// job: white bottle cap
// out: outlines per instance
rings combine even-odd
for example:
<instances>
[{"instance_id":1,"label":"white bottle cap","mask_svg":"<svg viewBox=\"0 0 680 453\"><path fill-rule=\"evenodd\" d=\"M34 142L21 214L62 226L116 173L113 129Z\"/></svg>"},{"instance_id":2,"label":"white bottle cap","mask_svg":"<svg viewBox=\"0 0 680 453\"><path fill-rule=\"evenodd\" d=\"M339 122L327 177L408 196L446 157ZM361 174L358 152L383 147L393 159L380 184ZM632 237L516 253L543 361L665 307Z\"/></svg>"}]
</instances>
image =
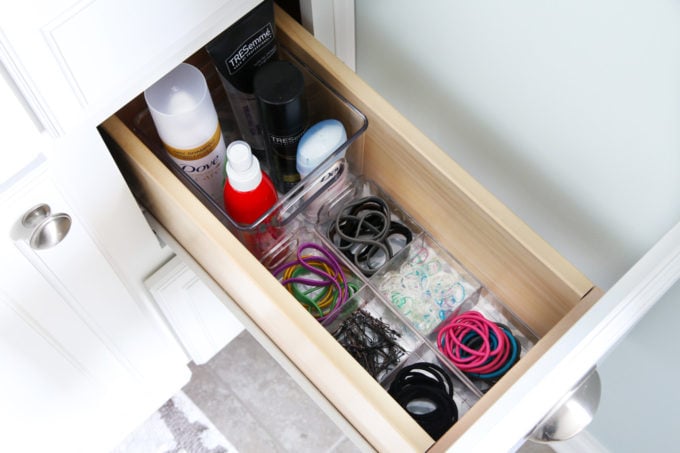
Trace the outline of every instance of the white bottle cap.
<instances>
[{"instance_id":1,"label":"white bottle cap","mask_svg":"<svg viewBox=\"0 0 680 453\"><path fill-rule=\"evenodd\" d=\"M226 170L228 182L234 190L241 192L248 192L253 190L258 187L262 180L262 175L259 162L257 158L253 156L250 145L244 141L238 140L229 144L227 148L227 161Z\"/></svg>"},{"instance_id":2,"label":"white bottle cap","mask_svg":"<svg viewBox=\"0 0 680 453\"><path fill-rule=\"evenodd\" d=\"M196 67L186 63L182 63L155 83L144 92L144 97L148 106L158 133L163 142L172 147L182 149L192 149L203 144L214 135L217 128L218 120L214 105L204 76Z\"/></svg>"},{"instance_id":3,"label":"white bottle cap","mask_svg":"<svg viewBox=\"0 0 680 453\"><path fill-rule=\"evenodd\" d=\"M344 126L340 121L333 119L328 119L319 122L310 127L303 135L298 144L296 160L296 168L301 177L304 177L312 171L345 142L347 141L347 135Z\"/></svg>"}]
</instances>

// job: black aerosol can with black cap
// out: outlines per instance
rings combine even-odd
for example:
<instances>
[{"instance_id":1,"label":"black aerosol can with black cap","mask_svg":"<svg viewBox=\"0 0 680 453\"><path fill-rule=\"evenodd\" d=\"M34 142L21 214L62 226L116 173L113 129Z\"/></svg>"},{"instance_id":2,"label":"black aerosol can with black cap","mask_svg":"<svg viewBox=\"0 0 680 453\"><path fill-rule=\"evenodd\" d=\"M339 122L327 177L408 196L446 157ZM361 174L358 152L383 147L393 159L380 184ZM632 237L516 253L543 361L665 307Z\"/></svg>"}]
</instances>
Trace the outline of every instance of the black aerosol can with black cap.
<instances>
[{"instance_id":1,"label":"black aerosol can with black cap","mask_svg":"<svg viewBox=\"0 0 680 453\"><path fill-rule=\"evenodd\" d=\"M264 65L256 72L254 80L254 92L257 98L265 134L265 142L270 168L270 174L278 191L285 194L301 180L296 167L297 145L308 126L308 110L304 93L304 77L302 73L295 65L288 61L271 61Z\"/></svg>"}]
</instances>

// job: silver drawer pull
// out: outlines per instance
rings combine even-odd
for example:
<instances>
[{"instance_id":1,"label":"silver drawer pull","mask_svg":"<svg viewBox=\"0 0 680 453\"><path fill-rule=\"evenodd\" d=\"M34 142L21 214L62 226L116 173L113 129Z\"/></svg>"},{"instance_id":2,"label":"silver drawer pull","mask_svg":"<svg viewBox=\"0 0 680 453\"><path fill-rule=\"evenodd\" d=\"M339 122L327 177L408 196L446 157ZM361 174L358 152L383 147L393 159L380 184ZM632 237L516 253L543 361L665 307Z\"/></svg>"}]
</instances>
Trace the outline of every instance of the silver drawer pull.
<instances>
[{"instance_id":1,"label":"silver drawer pull","mask_svg":"<svg viewBox=\"0 0 680 453\"><path fill-rule=\"evenodd\" d=\"M66 236L70 230L73 221L69 215L64 213L50 214L50 209L48 205L44 204L35 207L28 211L22 218L22 223L24 226L32 229L28 242L31 248L35 250L44 250L55 246L61 242Z\"/></svg>"},{"instance_id":2,"label":"silver drawer pull","mask_svg":"<svg viewBox=\"0 0 680 453\"><path fill-rule=\"evenodd\" d=\"M594 367L565 397L563 401L556 405L536 427L529 437L533 441L542 442L563 441L571 438L580 433L592 420L597 410L601 395L601 381L597 371Z\"/></svg>"}]
</instances>

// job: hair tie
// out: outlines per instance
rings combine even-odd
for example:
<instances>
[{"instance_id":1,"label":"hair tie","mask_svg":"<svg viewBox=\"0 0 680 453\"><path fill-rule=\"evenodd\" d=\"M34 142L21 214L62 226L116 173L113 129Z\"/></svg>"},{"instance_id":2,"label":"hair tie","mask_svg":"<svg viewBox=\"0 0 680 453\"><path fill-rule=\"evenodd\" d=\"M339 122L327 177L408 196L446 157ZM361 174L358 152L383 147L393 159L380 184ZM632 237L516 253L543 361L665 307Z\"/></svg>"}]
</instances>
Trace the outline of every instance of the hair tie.
<instances>
[{"instance_id":1,"label":"hair tie","mask_svg":"<svg viewBox=\"0 0 680 453\"><path fill-rule=\"evenodd\" d=\"M343 205L335 219L329 227L328 236L332 243L365 275L370 277L396 254L401 249L412 240L412 233L410 229L400 222L392 220L389 206L382 198L375 196L367 196L349 202ZM395 237L402 237L404 244L396 246Z\"/></svg>"},{"instance_id":2,"label":"hair tie","mask_svg":"<svg viewBox=\"0 0 680 453\"><path fill-rule=\"evenodd\" d=\"M449 316L467 297L475 292L477 288L472 280L468 281L465 277L458 272L436 248L419 239L410 245L407 258L400 261L400 266L383 274L378 284L378 289L410 323L417 330L422 334L427 336L446 320Z\"/></svg>"},{"instance_id":3,"label":"hair tie","mask_svg":"<svg viewBox=\"0 0 680 453\"><path fill-rule=\"evenodd\" d=\"M403 368L398 372L388 391L392 396L430 436L436 440L444 434L458 419L458 409L453 397L453 385L447 373L439 366L426 362L419 362Z\"/></svg>"},{"instance_id":4,"label":"hair tie","mask_svg":"<svg viewBox=\"0 0 680 453\"><path fill-rule=\"evenodd\" d=\"M324 325L330 324L338 315L342 307L357 289L357 285L348 281L345 272L335 256L324 247L314 243L304 243L299 246L296 255L296 259L280 265L272 271L286 288L316 319ZM316 254L304 253L308 251L315 251Z\"/></svg>"},{"instance_id":5,"label":"hair tie","mask_svg":"<svg viewBox=\"0 0 680 453\"><path fill-rule=\"evenodd\" d=\"M507 326L490 321L477 311L469 311L452 318L439 332L437 338L437 346L444 355L451 360L454 365L470 377L487 381L495 381L507 372L519 359L521 348L517 340Z\"/></svg>"}]
</instances>

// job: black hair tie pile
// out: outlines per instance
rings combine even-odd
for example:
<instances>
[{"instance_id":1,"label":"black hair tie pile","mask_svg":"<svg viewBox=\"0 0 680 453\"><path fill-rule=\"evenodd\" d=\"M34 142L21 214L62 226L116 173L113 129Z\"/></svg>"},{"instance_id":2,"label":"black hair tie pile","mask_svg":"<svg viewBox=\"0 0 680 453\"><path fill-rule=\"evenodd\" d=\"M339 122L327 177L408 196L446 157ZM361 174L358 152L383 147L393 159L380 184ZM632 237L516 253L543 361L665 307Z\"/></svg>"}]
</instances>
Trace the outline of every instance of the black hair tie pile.
<instances>
[{"instance_id":1,"label":"black hair tie pile","mask_svg":"<svg viewBox=\"0 0 680 453\"><path fill-rule=\"evenodd\" d=\"M394 236L402 236L405 240L405 245L412 241L412 232L404 224L392 220L390 209L384 200L376 196L367 196L349 202L343 206L335 220L330 226L328 233L329 238L346 257L355 264L364 275L369 277L394 256L403 246L397 250L393 250L394 244L389 241Z\"/></svg>"},{"instance_id":2,"label":"black hair tie pile","mask_svg":"<svg viewBox=\"0 0 680 453\"><path fill-rule=\"evenodd\" d=\"M421 362L403 368L399 372L390 386L388 392L435 441L444 434L458 419L458 409L453 398L453 386L451 380L443 369L431 363Z\"/></svg>"}]
</instances>

